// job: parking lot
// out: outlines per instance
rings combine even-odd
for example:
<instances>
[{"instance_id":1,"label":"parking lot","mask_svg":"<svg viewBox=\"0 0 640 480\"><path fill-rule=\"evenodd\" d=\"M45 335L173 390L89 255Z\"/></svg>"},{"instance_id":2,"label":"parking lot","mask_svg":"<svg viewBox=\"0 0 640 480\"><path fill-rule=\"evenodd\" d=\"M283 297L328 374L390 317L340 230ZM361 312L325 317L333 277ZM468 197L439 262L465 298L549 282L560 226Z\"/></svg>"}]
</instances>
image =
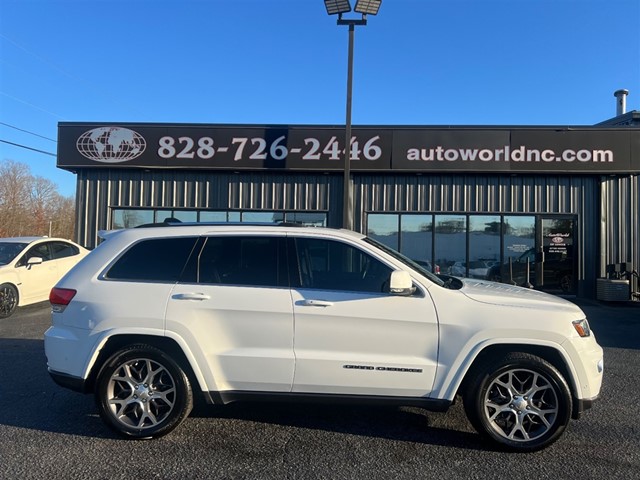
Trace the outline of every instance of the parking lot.
<instances>
[{"instance_id":1,"label":"parking lot","mask_svg":"<svg viewBox=\"0 0 640 480\"><path fill-rule=\"evenodd\" d=\"M459 403L446 414L428 412L415 408L388 408L275 404L236 404L224 407L200 407L175 431L162 439L146 441L121 440L109 431L99 418L91 396L70 392L54 384L47 374L42 338L49 321L49 308L46 303L20 309L15 315L0 322L0 478L90 478L99 479L134 478L350 478L439 478L523 478L640 479L640 410L637 399L638 375L640 368L640 304L602 304L591 300L578 303L586 312L600 344L605 348L605 378L600 400L578 421L571 422L565 435L549 449L533 454L510 454L493 450L470 427Z\"/></svg>"}]
</instances>

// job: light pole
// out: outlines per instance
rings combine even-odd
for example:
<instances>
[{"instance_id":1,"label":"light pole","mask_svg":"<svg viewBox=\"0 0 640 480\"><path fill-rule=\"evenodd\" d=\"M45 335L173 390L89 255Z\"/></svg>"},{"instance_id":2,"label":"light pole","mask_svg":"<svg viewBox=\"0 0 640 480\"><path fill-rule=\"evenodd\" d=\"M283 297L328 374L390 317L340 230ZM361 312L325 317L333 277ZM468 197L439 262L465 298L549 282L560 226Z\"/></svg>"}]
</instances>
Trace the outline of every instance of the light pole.
<instances>
[{"instance_id":1,"label":"light pole","mask_svg":"<svg viewBox=\"0 0 640 480\"><path fill-rule=\"evenodd\" d=\"M356 19L344 19L343 14L351 11L351 6L349 0L324 0L325 6L329 15L338 14L337 24L349 26L348 66L347 81L346 112L345 147L345 152L343 186L343 228L353 230L353 195L351 185L350 171L351 151L351 121L352 99L353 65L354 34L356 25L367 25L367 14L376 15L380 7L382 0L356 0L355 12L360 13L362 18Z\"/></svg>"}]
</instances>

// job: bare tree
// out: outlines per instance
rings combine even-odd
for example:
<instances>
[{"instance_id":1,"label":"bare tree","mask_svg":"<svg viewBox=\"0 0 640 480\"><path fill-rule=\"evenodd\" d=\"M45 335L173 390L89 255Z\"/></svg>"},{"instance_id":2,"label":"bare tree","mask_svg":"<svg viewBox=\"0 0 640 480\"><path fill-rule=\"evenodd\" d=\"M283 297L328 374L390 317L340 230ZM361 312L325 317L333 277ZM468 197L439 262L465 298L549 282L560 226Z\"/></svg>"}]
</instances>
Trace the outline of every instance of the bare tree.
<instances>
[{"instance_id":1,"label":"bare tree","mask_svg":"<svg viewBox=\"0 0 640 480\"><path fill-rule=\"evenodd\" d=\"M0 161L0 237L35 235L50 235L73 239L75 214L73 198L61 196L58 192L56 184L45 178L32 175L28 166L24 164L10 160Z\"/></svg>"}]
</instances>

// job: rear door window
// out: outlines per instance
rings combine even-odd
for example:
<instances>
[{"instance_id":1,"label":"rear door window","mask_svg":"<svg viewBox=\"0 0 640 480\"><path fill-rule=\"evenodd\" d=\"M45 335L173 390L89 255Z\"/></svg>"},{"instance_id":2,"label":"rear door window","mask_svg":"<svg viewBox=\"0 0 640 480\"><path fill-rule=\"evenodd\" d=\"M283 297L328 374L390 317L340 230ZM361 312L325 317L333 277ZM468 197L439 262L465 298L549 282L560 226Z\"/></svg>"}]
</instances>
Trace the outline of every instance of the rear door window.
<instances>
[{"instance_id":1,"label":"rear door window","mask_svg":"<svg viewBox=\"0 0 640 480\"><path fill-rule=\"evenodd\" d=\"M64 242L51 242L51 248L53 259L59 259L68 257L73 256L79 254L79 249L75 246L71 244Z\"/></svg>"},{"instance_id":2,"label":"rear door window","mask_svg":"<svg viewBox=\"0 0 640 480\"><path fill-rule=\"evenodd\" d=\"M207 284L234 285L269 287L288 287L288 281L285 237L273 236L221 236L217 237L208 237L199 257L197 276L197 282Z\"/></svg>"},{"instance_id":3,"label":"rear door window","mask_svg":"<svg viewBox=\"0 0 640 480\"><path fill-rule=\"evenodd\" d=\"M130 247L115 263L104 276L104 278L117 280L165 282L176 282L180 279L184 268L197 242L198 237L179 237L175 238L160 238L143 240Z\"/></svg>"}]
</instances>

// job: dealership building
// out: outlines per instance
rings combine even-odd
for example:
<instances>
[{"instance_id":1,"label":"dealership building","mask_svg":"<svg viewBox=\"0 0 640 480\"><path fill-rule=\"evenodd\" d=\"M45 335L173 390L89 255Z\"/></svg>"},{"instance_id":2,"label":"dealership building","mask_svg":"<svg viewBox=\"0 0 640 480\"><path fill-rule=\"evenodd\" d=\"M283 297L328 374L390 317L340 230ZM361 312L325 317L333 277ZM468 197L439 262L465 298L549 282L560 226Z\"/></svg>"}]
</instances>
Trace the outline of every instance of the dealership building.
<instances>
[{"instance_id":1,"label":"dealership building","mask_svg":"<svg viewBox=\"0 0 640 480\"><path fill-rule=\"evenodd\" d=\"M634 271L640 270L640 112L630 111L593 127L353 126L350 153L353 228L391 246L430 269L449 274L530 286L554 293L606 300L630 300L639 289ZM77 173L76 241L90 248L98 243L98 230L123 228L175 219L185 222L291 222L340 228L343 224L345 126L307 125L267 125L80 123L59 123L58 167Z\"/></svg>"}]
</instances>

